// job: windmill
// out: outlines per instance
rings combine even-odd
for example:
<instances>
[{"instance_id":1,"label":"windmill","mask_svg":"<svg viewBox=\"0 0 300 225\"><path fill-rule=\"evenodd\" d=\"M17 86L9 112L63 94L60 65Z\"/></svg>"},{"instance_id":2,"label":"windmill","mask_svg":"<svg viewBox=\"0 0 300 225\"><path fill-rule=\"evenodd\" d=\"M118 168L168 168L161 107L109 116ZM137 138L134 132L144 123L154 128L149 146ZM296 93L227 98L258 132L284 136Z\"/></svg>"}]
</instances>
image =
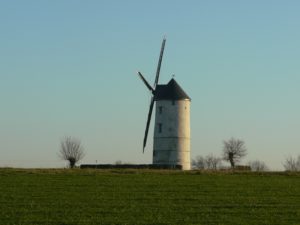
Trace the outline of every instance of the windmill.
<instances>
[{"instance_id":1,"label":"windmill","mask_svg":"<svg viewBox=\"0 0 300 225\"><path fill-rule=\"evenodd\" d=\"M146 146L148 135L154 104L156 102L153 151L153 164L171 167L178 165L180 165L183 170L190 170L190 103L191 99L190 98L173 78L165 85L159 84L158 83L163 55L166 41L165 37L162 42L156 74L154 84L152 87L139 71L138 74L152 95L149 108L145 132L143 142L143 153Z\"/></svg>"}]
</instances>

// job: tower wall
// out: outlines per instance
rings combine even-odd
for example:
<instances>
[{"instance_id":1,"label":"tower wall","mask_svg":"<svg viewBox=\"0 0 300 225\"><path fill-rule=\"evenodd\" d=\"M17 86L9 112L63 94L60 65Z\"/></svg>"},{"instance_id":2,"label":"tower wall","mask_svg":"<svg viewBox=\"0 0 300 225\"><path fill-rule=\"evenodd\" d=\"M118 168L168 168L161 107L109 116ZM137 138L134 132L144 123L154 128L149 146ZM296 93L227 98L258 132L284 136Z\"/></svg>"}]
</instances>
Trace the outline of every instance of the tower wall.
<instances>
[{"instance_id":1,"label":"tower wall","mask_svg":"<svg viewBox=\"0 0 300 225\"><path fill-rule=\"evenodd\" d=\"M156 111L154 133L153 158L153 164L182 165L182 170L188 170L191 168L190 161L190 100L157 100L156 103Z\"/></svg>"}]
</instances>

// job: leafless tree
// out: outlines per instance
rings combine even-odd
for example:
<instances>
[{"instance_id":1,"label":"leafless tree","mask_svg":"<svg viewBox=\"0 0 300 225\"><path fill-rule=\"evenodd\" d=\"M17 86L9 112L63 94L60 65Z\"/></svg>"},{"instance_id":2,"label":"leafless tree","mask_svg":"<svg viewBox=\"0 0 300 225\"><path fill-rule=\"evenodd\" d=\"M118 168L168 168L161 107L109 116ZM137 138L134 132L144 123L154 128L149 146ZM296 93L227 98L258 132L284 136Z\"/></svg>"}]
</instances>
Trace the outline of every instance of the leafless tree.
<instances>
[{"instance_id":1,"label":"leafless tree","mask_svg":"<svg viewBox=\"0 0 300 225\"><path fill-rule=\"evenodd\" d=\"M124 163L120 160L117 160L115 163L115 165L120 165Z\"/></svg>"},{"instance_id":2,"label":"leafless tree","mask_svg":"<svg viewBox=\"0 0 300 225\"><path fill-rule=\"evenodd\" d=\"M195 160L194 158L192 161L192 167L195 169L205 169L205 158L202 156L197 156Z\"/></svg>"},{"instance_id":3,"label":"leafless tree","mask_svg":"<svg viewBox=\"0 0 300 225\"><path fill-rule=\"evenodd\" d=\"M283 165L286 171L300 171L300 156L299 154L298 159L294 158L291 156L287 157L284 162Z\"/></svg>"},{"instance_id":4,"label":"leafless tree","mask_svg":"<svg viewBox=\"0 0 300 225\"><path fill-rule=\"evenodd\" d=\"M85 156L83 147L78 139L69 136L62 139L61 144L60 150L59 152L59 156L61 159L69 161L69 164L70 168L74 168L77 162L84 158L84 154Z\"/></svg>"},{"instance_id":5,"label":"leafless tree","mask_svg":"<svg viewBox=\"0 0 300 225\"><path fill-rule=\"evenodd\" d=\"M268 168L266 164L265 163L265 162L258 160L253 160L255 161L251 161L247 164L250 166L252 172L253 171L268 171Z\"/></svg>"},{"instance_id":6,"label":"leafless tree","mask_svg":"<svg viewBox=\"0 0 300 225\"><path fill-rule=\"evenodd\" d=\"M230 162L232 168L234 168L237 162L238 162L247 154L247 150L245 146L245 142L244 141L239 139L232 138L227 141L223 141L223 160Z\"/></svg>"},{"instance_id":7,"label":"leafless tree","mask_svg":"<svg viewBox=\"0 0 300 225\"><path fill-rule=\"evenodd\" d=\"M221 159L217 157L212 154L210 154L205 157L201 156L197 156L195 160L192 161L192 164L193 168L198 169L202 169L217 170L221 165Z\"/></svg>"},{"instance_id":8,"label":"leafless tree","mask_svg":"<svg viewBox=\"0 0 300 225\"><path fill-rule=\"evenodd\" d=\"M221 166L221 158L217 157L212 154L209 155L208 154L205 158L206 166L207 169L216 170Z\"/></svg>"}]
</instances>

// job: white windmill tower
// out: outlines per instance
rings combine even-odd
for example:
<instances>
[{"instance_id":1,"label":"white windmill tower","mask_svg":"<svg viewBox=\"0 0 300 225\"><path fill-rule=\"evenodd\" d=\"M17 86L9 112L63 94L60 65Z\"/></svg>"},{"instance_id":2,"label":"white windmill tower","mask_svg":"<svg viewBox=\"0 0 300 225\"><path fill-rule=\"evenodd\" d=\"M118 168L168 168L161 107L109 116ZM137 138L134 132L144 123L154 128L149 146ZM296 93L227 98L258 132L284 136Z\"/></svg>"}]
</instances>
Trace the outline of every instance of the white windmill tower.
<instances>
[{"instance_id":1,"label":"white windmill tower","mask_svg":"<svg viewBox=\"0 0 300 225\"><path fill-rule=\"evenodd\" d=\"M166 39L164 38L162 43L155 80L153 87L149 84L140 72L138 72L140 77L152 94L143 143L143 153L145 148L149 129L154 102L156 102L155 124L154 129L153 158L153 164L158 165L164 165L172 167L180 164L183 170L188 170L191 168L190 161L190 104L191 100L190 98L173 78L165 85L158 84L161 65Z\"/></svg>"}]
</instances>

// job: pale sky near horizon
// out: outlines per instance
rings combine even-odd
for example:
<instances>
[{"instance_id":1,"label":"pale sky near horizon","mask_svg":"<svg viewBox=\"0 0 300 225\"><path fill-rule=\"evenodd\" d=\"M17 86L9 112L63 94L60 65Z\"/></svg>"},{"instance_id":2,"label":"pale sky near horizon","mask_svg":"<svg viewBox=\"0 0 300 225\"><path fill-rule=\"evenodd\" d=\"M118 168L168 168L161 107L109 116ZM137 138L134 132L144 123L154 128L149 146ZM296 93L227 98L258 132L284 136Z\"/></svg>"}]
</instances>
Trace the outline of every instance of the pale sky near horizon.
<instances>
[{"instance_id":1,"label":"pale sky near horizon","mask_svg":"<svg viewBox=\"0 0 300 225\"><path fill-rule=\"evenodd\" d=\"M236 0L220 1L197 0L181 1L177 0L153 1L90 0L86 1L72 0L51 1L47 0L8 1L0 0L0 167L63 167L67 165L57 157L61 137L74 136L81 140L87 154L82 163L113 163L118 160L131 163L151 163L153 126L150 130L146 152L142 154L142 143L150 98L150 94L136 74L139 69L149 82L153 83L162 39L165 34L167 41L161 71L160 83L167 83L174 73L176 80L192 99L191 106L191 154L193 159L198 155L221 155L222 141L234 137L244 139L249 153L242 163L258 159L264 161L273 170L283 170L282 163L287 156L296 156L300 154L300 106L299 101L300 87L300 2L295 0L282 1L276 0L260 0L246 1Z\"/></svg>"}]
</instances>

